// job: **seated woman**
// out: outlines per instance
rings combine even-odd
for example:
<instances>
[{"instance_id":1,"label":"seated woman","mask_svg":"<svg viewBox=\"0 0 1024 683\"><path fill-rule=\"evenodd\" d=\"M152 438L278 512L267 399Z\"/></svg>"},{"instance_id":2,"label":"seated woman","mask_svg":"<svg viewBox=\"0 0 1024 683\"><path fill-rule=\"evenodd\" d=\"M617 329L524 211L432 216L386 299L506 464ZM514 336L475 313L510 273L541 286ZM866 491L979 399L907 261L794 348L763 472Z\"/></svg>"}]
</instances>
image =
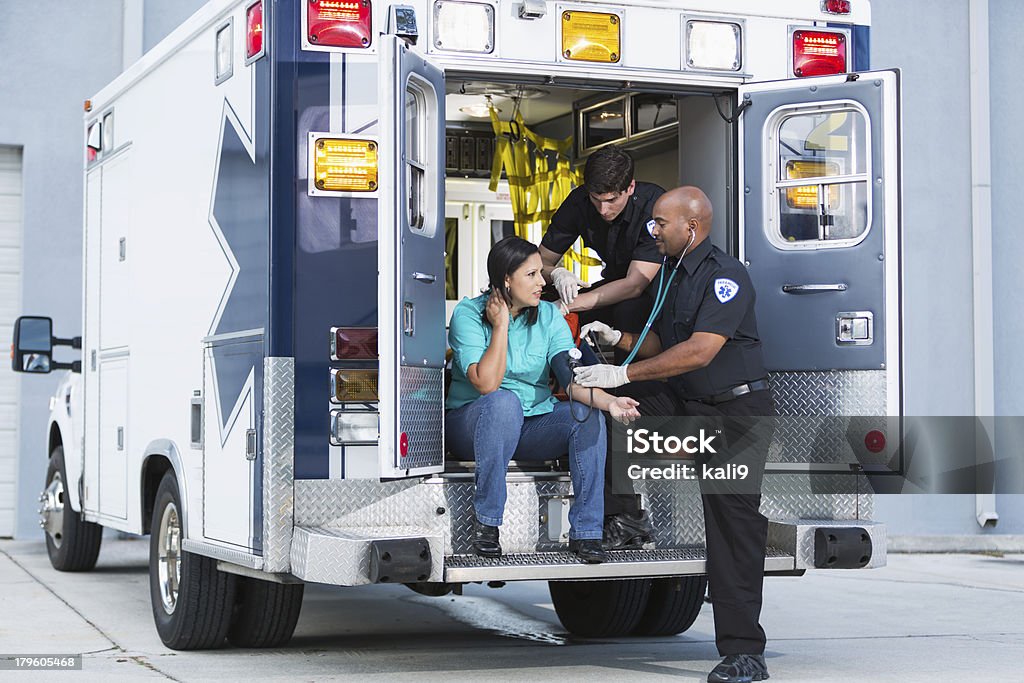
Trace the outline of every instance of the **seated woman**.
<instances>
[{"instance_id":1,"label":"seated woman","mask_svg":"<svg viewBox=\"0 0 1024 683\"><path fill-rule=\"evenodd\" d=\"M453 353L453 375L446 406L446 438L451 452L461 459L476 459L475 524L472 546L475 553L487 557L500 557L499 533L506 499L506 473L509 460L547 460L568 452L574 497L570 512L570 550L585 562L598 563L607 559L601 545L603 526L603 479L607 446L604 420L599 411L606 411L615 419L627 423L639 416L636 400L571 386L575 415L569 402L558 402L552 395L548 381L552 367L565 387L570 380L567 351L575 346L568 325L555 304L540 300L545 282L541 274L542 262L537 246L519 237L509 237L495 244L488 257L489 292L473 299L464 299L454 308L448 337Z\"/></svg>"}]
</instances>

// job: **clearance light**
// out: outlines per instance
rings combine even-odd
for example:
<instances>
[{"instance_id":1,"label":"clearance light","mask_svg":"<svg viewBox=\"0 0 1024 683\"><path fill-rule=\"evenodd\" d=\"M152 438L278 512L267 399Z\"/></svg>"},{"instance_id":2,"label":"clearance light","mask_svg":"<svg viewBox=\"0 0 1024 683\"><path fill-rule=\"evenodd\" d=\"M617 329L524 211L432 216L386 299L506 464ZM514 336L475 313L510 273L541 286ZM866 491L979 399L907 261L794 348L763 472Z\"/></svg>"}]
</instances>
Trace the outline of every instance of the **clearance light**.
<instances>
[{"instance_id":1,"label":"clearance light","mask_svg":"<svg viewBox=\"0 0 1024 683\"><path fill-rule=\"evenodd\" d=\"M793 33L793 74L798 77L818 76L847 72L847 43L845 34L828 32L800 30Z\"/></svg>"},{"instance_id":2,"label":"clearance light","mask_svg":"<svg viewBox=\"0 0 1024 683\"><path fill-rule=\"evenodd\" d=\"M356 139L318 138L313 147L313 173L314 185L318 190L327 191L372 192L378 188L378 150L377 143L371 140Z\"/></svg>"},{"instance_id":3,"label":"clearance light","mask_svg":"<svg viewBox=\"0 0 1024 683\"><path fill-rule=\"evenodd\" d=\"M433 5L434 47L440 50L480 53L491 53L494 48L494 8L488 4L469 2L457 2L438 0Z\"/></svg>"},{"instance_id":4,"label":"clearance light","mask_svg":"<svg viewBox=\"0 0 1024 683\"><path fill-rule=\"evenodd\" d=\"M356 445L377 444L379 440L379 413L372 412L336 410L331 412L331 434L332 442L336 445Z\"/></svg>"},{"instance_id":5,"label":"clearance light","mask_svg":"<svg viewBox=\"0 0 1024 683\"><path fill-rule=\"evenodd\" d=\"M378 356L378 335L377 328L342 328L336 327L331 329L331 360L376 360Z\"/></svg>"},{"instance_id":6,"label":"clearance light","mask_svg":"<svg viewBox=\"0 0 1024 683\"><path fill-rule=\"evenodd\" d=\"M619 62L621 57L620 43L621 23L619 16L614 14L577 11L563 11L561 18L561 54L566 60L614 63Z\"/></svg>"},{"instance_id":7,"label":"clearance light","mask_svg":"<svg viewBox=\"0 0 1024 683\"><path fill-rule=\"evenodd\" d=\"M360 402L373 402L378 401L378 370L369 370L331 369L331 401L335 403Z\"/></svg>"},{"instance_id":8,"label":"clearance light","mask_svg":"<svg viewBox=\"0 0 1024 683\"><path fill-rule=\"evenodd\" d=\"M793 179L816 178L839 175L839 165L833 162L817 161L805 161L791 160L786 163L786 179ZM818 210L818 185L813 185L786 188L786 195L788 208ZM829 195L829 205L834 208L839 206L840 200L839 186L832 185L828 187Z\"/></svg>"},{"instance_id":9,"label":"clearance light","mask_svg":"<svg viewBox=\"0 0 1024 683\"><path fill-rule=\"evenodd\" d=\"M742 65L741 40L742 32L739 24L731 23L700 21L687 21L686 27L687 64L688 68L727 71L739 71Z\"/></svg>"},{"instance_id":10,"label":"clearance light","mask_svg":"<svg viewBox=\"0 0 1024 683\"><path fill-rule=\"evenodd\" d=\"M372 8L370 0L307 0L307 39L310 44L323 46L365 48L371 46L372 36Z\"/></svg>"},{"instance_id":11,"label":"clearance light","mask_svg":"<svg viewBox=\"0 0 1024 683\"><path fill-rule=\"evenodd\" d=\"M822 0L821 7L823 12L838 15L847 15L851 13L851 4L850 0Z\"/></svg>"},{"instance_id":12,"label":"clearance light","mask_svg":"<svg viewBox=\"0 0 1024 683\"><path fill-rule=\"evenodd\" d=\"M263 10L263 2L260 0L247 8L246 13L246 60L253 59L263 51L263 37L264 33Z\"/></svg>"}]
</instances>

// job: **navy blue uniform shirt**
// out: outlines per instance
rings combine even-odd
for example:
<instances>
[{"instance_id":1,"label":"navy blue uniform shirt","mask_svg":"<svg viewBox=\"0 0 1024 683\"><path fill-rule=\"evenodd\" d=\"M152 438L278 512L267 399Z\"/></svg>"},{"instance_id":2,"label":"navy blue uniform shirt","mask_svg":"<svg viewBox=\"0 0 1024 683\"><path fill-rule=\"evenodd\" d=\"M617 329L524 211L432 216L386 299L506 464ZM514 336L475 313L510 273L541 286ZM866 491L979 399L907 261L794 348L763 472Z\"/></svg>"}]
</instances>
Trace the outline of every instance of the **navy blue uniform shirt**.
<instances>
[{"instance_id":1,"label":"navy blue uniform shirt","mask_svg":"<svg viewBox=\"0 0 1024 683\"><path fill-rule=\"evenodd\" d=\"M711 244L710 239L705 239L684 258L670 286L662 312L654 326L665 349L687 340L694 332L708 332L726 337L727 341L707 367L669 378L668 383L681 400L708 399L738 386L767 378L754 311L755 293L746 269L739 261ZM670 260L663 270L667 280L675 263ZM651 282L651 292L656 295L659 276Z\"/></svg>"},{"instance_id":2,"label":"navy blue uniform shirt","mask_svg":"<svg viewBox=\"0 0 1024 683\"><path fill-rule=\"evenodd\" d=\"M605 264L602 274L605 280L616 280L624 277L632 260L658 263L662 260L653 239L646 228L647 223L651 220L654 203L665 192L659 185L637 181L634 191L620 215L610 223L604 221L591 201L586 186L577 187L568 195L554 215L541 243L546 248L558 254L564 254L582 236L584 245L596 251Z\"/></svg>"}]
</instances>

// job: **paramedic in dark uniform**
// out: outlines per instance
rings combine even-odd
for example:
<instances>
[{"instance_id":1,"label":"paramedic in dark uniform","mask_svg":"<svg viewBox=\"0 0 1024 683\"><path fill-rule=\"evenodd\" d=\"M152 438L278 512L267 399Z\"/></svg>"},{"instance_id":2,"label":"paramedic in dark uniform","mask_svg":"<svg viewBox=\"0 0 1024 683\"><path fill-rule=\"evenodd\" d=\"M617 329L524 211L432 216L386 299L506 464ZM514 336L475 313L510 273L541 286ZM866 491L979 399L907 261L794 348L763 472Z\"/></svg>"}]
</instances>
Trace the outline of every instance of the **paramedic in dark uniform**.
<instances>
[{"instance_id":1,"label":"paramedic in dark uniform","mask_svg":"<svg viewBox=\"0 0 1024 683\"><path fill-rule=\"evenodd\" d=\"M706 195L696 187L681 187L664 194L655 205L653 234L661 252L667 256L665 279L679 265L667 286L664 307L636 356L641 359L624 366L594 365L576 370L578 385L608 388L637 399L642 416L679 415L715 418L724 426L726 448L706 458L716 465L742 451L751 464L749 479L743 484L709 482L699 476L704 511L709 589L714 615L717 647L724 659L708 676L710 682L758 681L769 677L764 660L765 634L759 623L768 521L759 511L761 479L771 435L774 406L768 386L754 312L755 294L744 265L711 244L712 207ZM630 351L639 337L598 322L590 328L603 343Z\"/></svg>"},{"instance_id":2,"label":"paramedic in dark uniform","mask_svg":"<svg viewBox=\"0 0 1024 683\"><path fill-rule=\"evenodd\" d=\"M540 245L544 276L553 286L566 311L579 313L581 325L601 319L622 330L640 332L649 315L654 301L645 291L659 270L662 258L648 229L654 203L665 191L659 185L634 180L634 163L630 155L614 144L593 152L588 158L584 170L584 185L573 190L554 214ZM636 496L610 495L605 495L605 537L618 540L612 547L620 547L631 542L638 545L652 540L652 527ZM604 263L601 282L581 292L587 285L572 272L558 265L564 255L581 236L584 245L594 250ZM619 362L626 356L616 354Z\"/></svg>"},{"instance_id":3,"label":"paramedic in dark uniform","mask_svg":"<svg viewBox=\"0 0 1024 683\"><path fill-rule=\"evenodd\" d=\"M588 157L584 170L584 185L573 190L554 214L540 245L540 251L544 266L543 273L569 311L579 313L582 323L603 318L622 329L640 331L653 303L644 291L658 272L662 258L647 228L655 201L665 192L656 184L634 181L634 161L625 151L613 145L597 150ZM604 263L601 282L586 290L587 284L558 263L580 236L584 245L596 251Z\"/></svg>"}]
</instances>

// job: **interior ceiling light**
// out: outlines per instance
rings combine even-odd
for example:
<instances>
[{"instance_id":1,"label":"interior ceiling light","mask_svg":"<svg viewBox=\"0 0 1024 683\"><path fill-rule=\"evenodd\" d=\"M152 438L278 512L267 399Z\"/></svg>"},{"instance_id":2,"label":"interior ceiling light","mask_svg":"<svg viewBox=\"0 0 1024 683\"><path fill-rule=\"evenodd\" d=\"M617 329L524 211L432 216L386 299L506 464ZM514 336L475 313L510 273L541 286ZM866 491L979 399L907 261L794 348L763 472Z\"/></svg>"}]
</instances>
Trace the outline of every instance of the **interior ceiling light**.
<instances>
[{"instance_id":1,"label":"interior ceiling light","mask_svg":"<svg viewBox=\"0 0 1024 683\"><path fill-rule=\"evenodd\" d=\"M476 104L464 106L459 108L459 111L469 116L477 118L489 118L491 106L490 108L485 102ZM499 114L503 111L497 107L492 108Z\"/></svg>"}]
</instances>

